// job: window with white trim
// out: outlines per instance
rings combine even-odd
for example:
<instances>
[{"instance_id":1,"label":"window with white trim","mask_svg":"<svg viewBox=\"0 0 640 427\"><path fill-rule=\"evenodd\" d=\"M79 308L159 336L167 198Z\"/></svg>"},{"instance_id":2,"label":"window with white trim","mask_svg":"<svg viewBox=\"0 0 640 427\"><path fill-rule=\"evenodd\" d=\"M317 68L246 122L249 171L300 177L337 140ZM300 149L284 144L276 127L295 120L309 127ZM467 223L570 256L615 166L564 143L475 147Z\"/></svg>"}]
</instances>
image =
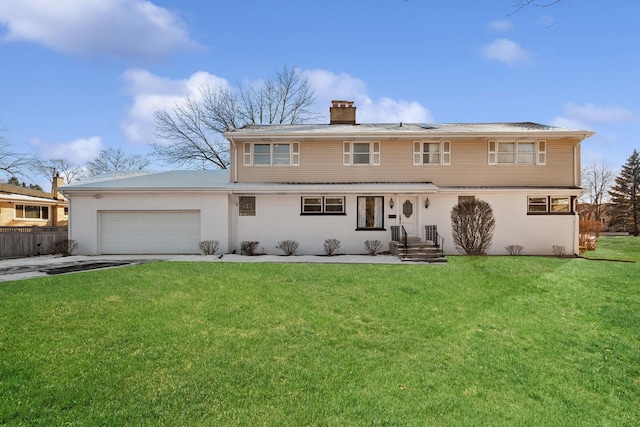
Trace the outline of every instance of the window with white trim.
<instances>
[{"instance_id":1,"label":"window with white trim","mask_svg":"<svg viewBox=\"0 0 640 427\"><path fill-rule=\"evenodd\" d=\"M18 205L15 205L15 218L17 219L32 220L30 219L39 220L49 220L49 207L47 206Z\"/></svg>"},{"instance_id":2,"label":"window with white trim","mask_svg":"<svg viewBox=\"0 0 640 427\"><path fill-rule=\"evenodd\" d=\"M451 161L450 145L451 145L450 141L431 142L421 141L414 141L413 148L413 165L450 165Z\"/></svg>"},{"instance_id":3,"label":"window with white trim","mask_svg":"<svg viewBox=\"0 0 640 427\"><path fill-rule=\"evenodd\" d=\"M347 166L356 165L373 165L375 166L380 165L380 141L368 142L357 142L345 141L343 144L343 165Z\"/></svg>"},{"instance_id":4,"label":"window with white trim","mask_svg":"<svg viewBox=\"0 0 640 427\"><path fill-rule=\"evenodd\" d=\"M488 143L488 163L491 165L501 164L506 165L542 165L546 164L546 141L542 140L538 141L504 141L490 140Z\"/></svg>"},{"instance_id":5,"label":"window with white trim","mask_svg":"<svg viewBox=\"0 0 640 427\"><path fill-rule=\"evenodd\" d=\"M313 196L311 197L302 197L301 203L302 205L302 214L319 215L339 215L345 213L345 197L327 196Z\"/></svg>"},{"instance_id":6,"label":"window with white trim","mask_svg":"<svg viewBox=\"0 0 640 427\"><path fill-rule=\"evenodd\" d=\"M378 230L384 230L384 199L380 196L357 197L357 207L358 211L357 220L357 230L363 230L371 229Z\"/></svg>"},{"instance_id":7,"label":"window with white trim","mask_svg":"<svg viewBox=\"0 0 640 427\"><path fill-rule=\"evenodd\" d=\"M573 202L576 197L568 196L528 196L528 214L573 214Z\"/></svg>"},{"instance_id":8,"label":"window with white trim","mask_svg":"<svg viewBox=\"0 0 640 427\"><path fill-rule=\"evenodd\" d=\"M300 153L299 142L285 143L252 143L248 142L244 143L243 166L299 166L300 162Z\"/></svg>"},{"instance_id":9,"label":"window with white trim","mask_svg":"<svg viewBox=\"0 0 640 427\"><path fill-rule=\"evenodd\" d=\"M256 216L256 203L255 196L240 196L238 205L239 209L239 216Z\"/></svg>"}]
</instances>

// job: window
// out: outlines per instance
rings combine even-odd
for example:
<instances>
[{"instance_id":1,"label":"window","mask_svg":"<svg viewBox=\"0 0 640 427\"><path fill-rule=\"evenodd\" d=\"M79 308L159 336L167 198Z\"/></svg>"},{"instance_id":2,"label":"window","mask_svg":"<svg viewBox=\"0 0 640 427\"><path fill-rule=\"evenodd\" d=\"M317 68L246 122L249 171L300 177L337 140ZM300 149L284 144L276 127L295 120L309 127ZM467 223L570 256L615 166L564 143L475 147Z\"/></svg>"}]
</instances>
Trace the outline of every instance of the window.
<instances>
[{"instance_id":1,"label":"window","mask_svg":"<svg viewBox=\"0 0 640 427\"><path fill-rule=\"evenodd\" d=\"M450 165L450 141L432 142L414 141L414 146L413 150L414 154L413 161L414 165Z\"/></svg>"},{"instance_id":2,"label":"window","mask_svg":"<svg viewBox=\"0 0 640 427\"><path fill-rule=\"evenodd\" d=\"M256 216L256 211L255 196L239 196L239 216Z\"/></svg>"},{"instance_id":3,"label":"window","mask_svg":"<svg viewBox=\"0 0 640 427\"><path fill-rule=\"evenodd\" d=\"M458 204L464 203L467 202L471 202L475 201L475 196L458 196Z\"/></svg>"},{"instance_id":4,"label":"window","mask_svg":"<svg viewBox=\"0 0 640 427\"><path fill-rule=\"evenodd\" d=\"M384 226L383 221L383 197L358 197L357 200L358 215L357 222L357 229L377 229L382 230Z\"/></svg>"},{"instance_id":5,"label":"window","mask_svg":"<svg viewBox=\"0 0 640 427\"><path fill-rule=\"evenodd\" d=\"M306 214L317 215L321 214L330 215L337 215L345 213L345 201L344 197L322 196L302 197L302 214Z\"/></svg>"},{"instance_id":6,"label":"window","mask_svg":"<svg viewBox=\"0 0 640 427\"><path fill-rule=\"evenodd\" d=\"M343 165L347 166L354 165L380 165L380 143L376 141L374 142L344 142L343 147Z\"/></svg>"},{"instance_id":7,"label":"window","mask_svg":"<svg viewBox=\"0 0 640 427\"><path fill-rule=\"evenodd\" d=\"M550 197L551 203L551 212L555 213L562 212L570 212L570 197Z\"/></svg>"},{"instance_id":8,"label":"window","mask_svg":"<svg viewBox=\"0 0 640 427\"><path fill-rule=\"evenodd\" d=\"M16 205L15 206L15 219L32 219L49 220L49 207L45 206Z\"/></svg>"},{"instance_id":9,"label":"window","mask_svg":"<svg viewBox=\"0 0 640 427\"><path fill-rule=\"evenodd\" d=\"M553 196L537 196L533 197L528 197L528 214L572 214L573 210L572 208L574 197L569 197L563 196L559 197Z\"/></svg>"},{"instance_id":10,"label":"window","mask_svg":"<svg viewBox=\"0 0 640 427\"><path fill-rule=\"evenodd\" d=\"M66 216L70 215L69 214L69 209L68 207L64 207L63 215Z\"/></svg>"},{"instance_id":11,"label":"window","mask_svg":"<svg viewBox=\"0 0 640 427\"><path fill-rule=\"evenodd\" d=\"M298 166L300 161L299 144L297 141L292 143L254 143L244 143L244 166Z\"/></svg>"},{"instance_id":12,"label":"window","mask_svg":"<svg viewBox=\"0 0 640 427\"><path fill-rule=\"evenodd\" d=\"M546 141L489 141L488 146L488 163L492 165L498 164L515 165L542 165L546 164Z\"/></svg>"}]
</instances>

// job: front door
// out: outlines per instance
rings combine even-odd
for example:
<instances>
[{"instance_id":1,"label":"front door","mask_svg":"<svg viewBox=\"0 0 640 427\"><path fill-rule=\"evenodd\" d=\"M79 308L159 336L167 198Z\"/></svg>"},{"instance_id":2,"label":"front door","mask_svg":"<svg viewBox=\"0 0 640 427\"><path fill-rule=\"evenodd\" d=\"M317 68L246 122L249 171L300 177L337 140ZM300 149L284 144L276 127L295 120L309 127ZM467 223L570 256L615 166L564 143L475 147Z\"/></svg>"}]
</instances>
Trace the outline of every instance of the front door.
<instances>
[{"instance_id":1,"label":"front door","mask_svg":"<svg viewBox=\"0 0 640 427\"><path fill-rule=\"evenodd\" d=\"M417 232L417 199L414 197L402 197L398 200L401 200L400 209L400 224L404 226L408 236L416 236Z\"/></svg>"}]
</instances>

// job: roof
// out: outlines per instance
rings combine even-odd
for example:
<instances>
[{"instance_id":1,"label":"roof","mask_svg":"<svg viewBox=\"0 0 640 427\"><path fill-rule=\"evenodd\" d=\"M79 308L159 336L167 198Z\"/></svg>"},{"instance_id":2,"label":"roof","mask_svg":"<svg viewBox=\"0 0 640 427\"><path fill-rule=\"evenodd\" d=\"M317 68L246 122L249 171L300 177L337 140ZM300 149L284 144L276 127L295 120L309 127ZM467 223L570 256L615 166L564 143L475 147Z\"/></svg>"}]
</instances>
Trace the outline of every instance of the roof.
<instances>
[{"instance_id":1,"label":"roof","mask_svg":"<svg viewBox=\"0 0 640 427\"><path fill-rule=\"evenodd\" d=\"M198 170L194 171L140 172L130 174L112 174L87 181L62 187L61 191L66 194L107 191L166 191L170 190L213 191L222 191L243 194L321 194L329 191L343 193L375 193L381 191L415 193L435 192L437 187L429 182L389 183L385 182L373 183L230 183L228 170Z\"/></svg>"},{"instance_id":2,"label":"roof","mask_svg":"<svg viewBox=\"0 0 640 427\"><path fill-rule=\"evenodd\" d=\"M45 192L43 191L5 183L0 183L0 195L2 198L6 198L10 195L17 195L26 196L34 198L54 200L54 196L50 193Z\"/></svg>"},{"instance_id":3,"label":"roof","mask_svg":"<svg viewBox=\"0 0 640 427\"><path fill-rule=\"evenodd\" d=\"M66 185L59 189L64 193L71 193L76 191L117 190L126 189L133 190L137 189L154 190L188 189L192 190L217 189L227 188L229 182L229 170L179 170L181 171L150 171L122 172L103 175L74 184Z\"/></svg>"},{"instance_id":4,"label":"roof","mask_svg":"<svg viewBox=\"0 0 640 427\"><path fill-rule=\"evenodd\" d=\"M593 135L592 131L569 129L529 122L518 122L516 123L439 123L427 124L405 123L371 124L300 124L278 125L249 125L224 133L225 137L232 139L236 137L270 137L285 136L295 138L339 137L369 137L378 136L391 137L469 137L532 136L570 136L584 138Z\"/></svg>"}]
</instances>

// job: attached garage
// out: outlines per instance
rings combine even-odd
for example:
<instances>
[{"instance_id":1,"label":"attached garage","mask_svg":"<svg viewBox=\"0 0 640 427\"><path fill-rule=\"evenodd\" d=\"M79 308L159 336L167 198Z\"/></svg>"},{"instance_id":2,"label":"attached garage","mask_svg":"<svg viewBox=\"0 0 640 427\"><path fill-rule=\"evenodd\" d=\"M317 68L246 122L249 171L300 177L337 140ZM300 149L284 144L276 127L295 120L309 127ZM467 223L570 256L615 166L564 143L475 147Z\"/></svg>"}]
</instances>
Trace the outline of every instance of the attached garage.
<instances>
[{"instance_id":1,"label":"attached garage","mask_svg":"<svg viewBox=\"0 0 640 427\"><path fill-rule=\"evenodd\" d=\"M200 253L199 244L201 237L201 216L200 211L163 211L99 211L99 231L100 253L105 254L196 254Z\"/></svg>"}]
</instances>

